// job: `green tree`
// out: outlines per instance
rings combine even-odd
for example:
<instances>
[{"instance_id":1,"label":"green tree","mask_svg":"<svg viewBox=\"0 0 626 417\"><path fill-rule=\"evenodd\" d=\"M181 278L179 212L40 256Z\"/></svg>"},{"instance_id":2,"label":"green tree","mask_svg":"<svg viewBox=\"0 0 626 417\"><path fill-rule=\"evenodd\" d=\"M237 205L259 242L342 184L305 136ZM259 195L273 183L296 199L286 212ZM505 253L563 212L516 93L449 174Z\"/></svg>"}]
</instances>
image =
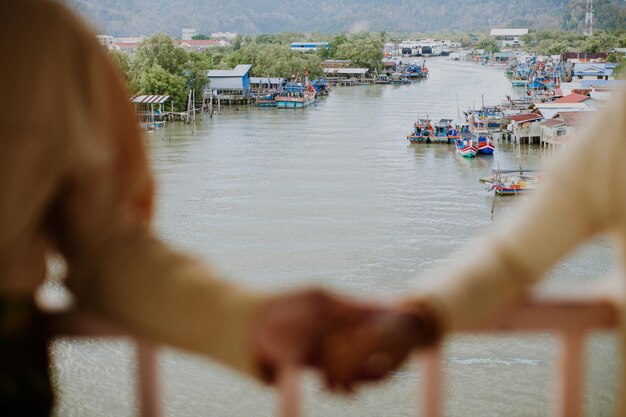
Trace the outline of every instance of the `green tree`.
<instances>
[{"instance_id":1,"label":"green tree","mask_svg":"<svg viewBox=\"0 0 626 417\"><path fill-rule=\"evenodd\" d=\"M184 110L186 106L188 90L186 84L186 80L181 76L171 74L158 64L155 64L141 75L138 81L139 92L143 94L168 95L172 97L176 109L180 111Z\"/></svg>"},{"instance_id":2,"label":"green tree","mask_svg":"<svg viewBox=\"0 0 626 417\"><path fill-rule=\"evenodd\" d=\"M307 69L311 77L317 77L322 74L321 59L317 54L304 52L294 51L288 47L275 44L269 44L259 45L253 43L233 52L224 59L230 68L240 64L253 64L252 75L262 77L283 77L288 78L296 76L302 77Z\"/></svg>"},{"instance_id":3,"label":"green tree","mask_svg":"<svg viewBox=\"0 0 626 417\"><path fill-rule=\"evenodd\" d=\"M383 43L379 37L364 33L360 34L354 35L337 46L335 57L337 59L345 59L350 60L352 65L359 67L364 67L368 68L372 71L378 70L382 68L383 49Z\"/></svg>"},{"instance_id":4,"label":"green tree","mask_svg":"<svg viewBox=\"0 0 626 417\"><path fill-rule=\"evenodd\" d=\"M131 77L131 59L129 55L125 53L119 51L111 50L110 53L110 57L113 62L119 70L123 76L128 85Z\"/></svg>"},{"instance_id":5,"label":"green tree","mask_svg":"<svg viewBox=\"0 0 626 417\"><path fill-rule=\"evenodd\" d=\"M207 71L213 68L213 64L210 59L206 54L192 52L188 54L188 61L184 64L182 74L185 79L187 88L195 90L197 97L201 94L208 85L208 81Z\"/></svg>"},{"instance_id":6,"label":"green tree","mask_svg":"<svg viewBox=\"0 0 626 417\"><path fill-rule=\"evenodd\" d=\"M194 40L207 40L211 39L211 37L203 34L193 35L192 38Z\"/></svg>"},{"instance_id":7,"label":"green tree","mask_svg":"<svg viewBox=\"0 0 626 417\"><path fill-rule=\"evenodd\" d=\"M134 69L140 71L144 71L155 65L158 65L171 74L178 74L187 60L187 54L183 49L175 45L170 37L163 33L158 33L146 39L138 48L134 61Z\"/></svg>"},{"instance_id":8,"label":"green tree","mask_svg":"<svg viewBox=\"0 0 626 417\"><path fill-rule=\"evenodd\" d=\"M551 45L547 50L547 54L550 55L560 55L566 52L567 52L568 48L565 44L560 42L556 42Z\"/></svg>"},{"instance_id":9,"label":"green tree","mask_svg":"<svg viewBox=\"0 0 626 417\"><path fill-rule=\"evenodd\" d=\"M474 47L474 49L482 49L486 52L499 52L500 48L497 43L496 40L491 37L483 36Z\"/></svg>"}]
</instances>

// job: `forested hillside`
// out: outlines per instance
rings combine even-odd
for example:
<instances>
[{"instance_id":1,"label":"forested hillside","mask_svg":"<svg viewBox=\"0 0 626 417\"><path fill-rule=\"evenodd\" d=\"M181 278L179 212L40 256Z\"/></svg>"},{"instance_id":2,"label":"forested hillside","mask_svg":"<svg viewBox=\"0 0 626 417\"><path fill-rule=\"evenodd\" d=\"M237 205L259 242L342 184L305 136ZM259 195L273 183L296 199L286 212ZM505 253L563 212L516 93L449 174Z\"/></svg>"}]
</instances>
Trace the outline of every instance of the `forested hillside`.
<instances>
[{"instance_id":1,"label":"forested hillside","mask_svg":"<svg viewBox=\"0 0 626 417\"><path fill-rule=\"evenodd\" d=\"M310 32L334 33L342 31L436 32L465 31L485 31L493 27L523 27L552 29L567 28L576 30L584 19L584 0L335 0L189 0L64 0L90 20L100 32L118 36L155 33L160 30L178 37L182 27L197 28L202 34L217 31L233 31L241 33ZM624 22L624 2L620 0L598 0L596 6L598 26L620 27Z\"/></svg>"}]
</instances>

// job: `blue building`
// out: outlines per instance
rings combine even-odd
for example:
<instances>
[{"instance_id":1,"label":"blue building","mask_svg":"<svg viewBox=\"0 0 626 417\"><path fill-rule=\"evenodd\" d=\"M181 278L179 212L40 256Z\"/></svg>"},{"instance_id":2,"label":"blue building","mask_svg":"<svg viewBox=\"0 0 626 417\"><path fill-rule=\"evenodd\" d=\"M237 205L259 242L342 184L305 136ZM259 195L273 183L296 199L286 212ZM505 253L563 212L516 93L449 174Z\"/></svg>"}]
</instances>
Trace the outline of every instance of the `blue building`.
<instances>
[{"instance_id":1,"label":"blue building","mask_svg":"<svg viewBox=\"0 0 626 417\"><path fill-rule=\"evenodd\" d=\"M291 44L291 49L293 50L304 51L316 51L319 47L328 49L331 47L330 46L329 42L295 42Z\"/></svg>"},{"instance_id":2,"label":"blue building","mask_svg":"<svg viewBox=\"0 0 626 417\"><path fill-rule=\"evenodd\" d=\"M598 63L576 62L574 68L574 77L580 80L614 80L616 75L614 70L619 65L616 63Z\"/></svg>"},{"instance_id":3,"label":"blue building","mask_svg":"<svg viewBox=\"0 0 626 417\"><path fill-rule=\"evenodd\" d=\"M241 95L246 97L250 95L250 71L253 66L248 64L246 65L237 65L233 70L209 70L207 74L209 81L208 90L212 91L217 94L237 95Z\"/></svg>"}]
</instances>

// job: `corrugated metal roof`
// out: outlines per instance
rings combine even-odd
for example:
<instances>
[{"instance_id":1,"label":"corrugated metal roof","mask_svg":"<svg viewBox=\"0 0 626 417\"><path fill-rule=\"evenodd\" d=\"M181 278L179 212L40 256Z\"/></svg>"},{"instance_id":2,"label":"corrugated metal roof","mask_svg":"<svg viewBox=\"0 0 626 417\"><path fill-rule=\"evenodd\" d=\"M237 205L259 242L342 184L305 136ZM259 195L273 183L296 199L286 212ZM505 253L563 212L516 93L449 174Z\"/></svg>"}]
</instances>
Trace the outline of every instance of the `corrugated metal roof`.
<instances>
[{"instance_id":1,"label":"corrugated metal roof","mask_svg":"<svg viewBox=\"0 0 626 417\"><path fill-rule=\"evenodd\" d=\"M566 124L564 121L556 119L550 119L539 123L542 125L550 128L554 128L554 127Z\"/></svg>"},{"instance_id":2,"label":"corrugated metal roof","mask_svg":"<svg viewBox=\"0 0 626 417\"><path fill-rule=\"evenodd\" d=\"M131 97L130 101L133 103L154 104L162 104L171 98L169 95L138 95Z\"/></svg>"},{"instance_id":3,"label":"corrugated metal roof","mask_svg":"<svg viewBox=\"0 0 626 417\"><path fill-rule=\"evenodd\" d=\"M252 64L241 64L236 66L233 70L209 70L206 75L210 78L227 77L243 77L249 72L252 67Z\"/></svg>"},{"instance_id":4,"label":"corrugated metal roof","mask_svg":"<svg viewBox=\"0 0 626 417\"><path fill-rule=\"evenodd\" d=\"M325 74L364 74L368 72L370 70L367 68L325 68L323 69Z\"/></svg>"},{"instance_id":5,"label":"corrugated metal roof","mask_svg":"<svg viewBox=\"0 0 626 417\"><path fill-rule=\"evenodd\" d=\"M509 116L508 118L513 121L520 123L527 122L529 121L542 119L543 117L534 113L529 113L531 114L525 114Z\"/></svg>"},{"instance_id":6,"label":"corrugated metal roof","mask_svg":"<svg viewBox=\"0 0 626 417\"><path fill-rule=\"evenodd\" d=\"M565 96L553 101L553 103L564 104L581 103L585 101L590 99L590 97L578 94L572 93L566 96Z\"/></svg>"},{"instance_id":7,"label":"corrugated metal roof","mask_svg":"<svg viewBox=\"0 0 626 417\"><path fill-rule=\"evenodd\" d=\"M553 117L558 118L564 121L567 125L572 126L576 126L581 124L585 119L585 118L589 116L588 110L583 112L560 112Z\"/></svg>"},{"instance_id":8,"label":"corrugated metal roof","mask_svg":"<svg viewBox=\"0 0 626 417\"><path fill-rule=\"evenodd\" d=\"M520 36L528 34L528 29L492 29L490 33L491 36Z\"/></svg>"},{"instance_id":9,"label":"corrugated metal roof","mask_svg":"<svg viewBox=\"0 0 626 417\"><path fill-rule=\"evenodd\" d=\"M267 84L269 80L270 85L271 84L281 84L284 80L284 78L275 78L269 77L271 78L263 77L250 77L250 83L253 84Z\"/></svg>"}]
</instances>

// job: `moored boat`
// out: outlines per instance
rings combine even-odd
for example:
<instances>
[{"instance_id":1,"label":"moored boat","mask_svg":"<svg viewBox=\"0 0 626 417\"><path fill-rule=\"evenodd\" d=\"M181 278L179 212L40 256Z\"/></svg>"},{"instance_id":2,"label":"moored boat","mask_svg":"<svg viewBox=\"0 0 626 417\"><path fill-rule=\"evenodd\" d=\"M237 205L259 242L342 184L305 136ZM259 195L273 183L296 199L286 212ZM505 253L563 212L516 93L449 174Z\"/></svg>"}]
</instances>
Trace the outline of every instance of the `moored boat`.
<instances>
[{"instance_id":1,"label":"moored boat","mask_svg":"<svg viewBox=\"0 0 626 417\"><path fill-rule=\"evenodd\" d=\"M475 142L478 150L478 154L487 155L493 154L495 147L492 137L488 131L476 131L474 134Z\"/></svg>"},{"instance_id":2,"label":"moored boat","mask_svg":"<svg viewBox=\"0 0 626 417\"><path fill-rule=\"evenodd\" d=\"M416 122L415 122L413 131L408 135L407 134L407 139L413 143L431 143L431 138L434 134L434 129L429 118L425 119L420 119Z\"/></svg>"},{"instance_id":3,"label":"moored boat","mask_svg":"<svg viewBox=\"0 0 626 417\"><path fill-rule=\"evenodd\" d=\"M457 153L464 157L469 158L475 157L477 155L478 149L474 142L472 138L463 137L455 140L456 144Z\"/></svg>"},{"instance_id":4,"label":"moored boat","mask_svg":"<svg viewBox=\"0 0 626 417\"><path fill-rule=\"evenodd\" d=\"M284 85L275 99L276 107L281 108L304 108L315 102L316 96L315 90L311 85L305 84L305 85L297 83L288 83Z\"/></svg>"},{"instance_id":5,"label":"moored boat","mask_svg":"<svg viewBox=\"0 0 626 417\"><path fill-rule=\"evenodd\" d=\"M256 102L258 107L277 107L276 98L277 93L272 93L257 97L257 101Z\"/></svg>"}]
</instances>

